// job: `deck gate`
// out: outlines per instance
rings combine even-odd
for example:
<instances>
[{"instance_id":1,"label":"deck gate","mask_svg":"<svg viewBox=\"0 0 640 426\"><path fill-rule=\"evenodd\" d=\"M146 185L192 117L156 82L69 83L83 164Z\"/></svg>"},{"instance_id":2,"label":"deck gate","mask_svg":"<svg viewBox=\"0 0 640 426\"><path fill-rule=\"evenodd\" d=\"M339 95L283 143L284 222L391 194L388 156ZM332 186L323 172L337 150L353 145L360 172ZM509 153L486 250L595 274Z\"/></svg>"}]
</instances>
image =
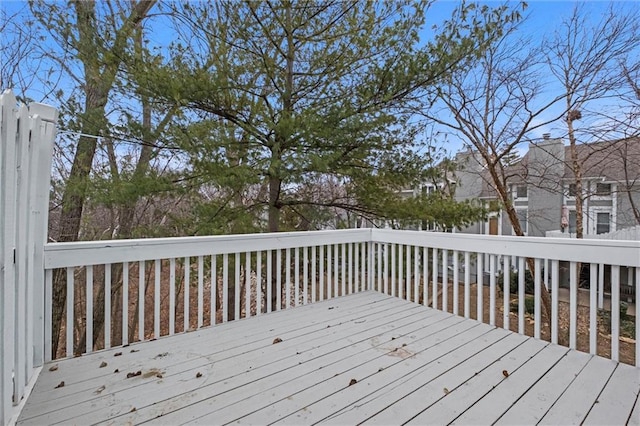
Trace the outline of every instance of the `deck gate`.
<instances>
[{"instance_id":1,"label":"deck gate","mask_svg":"<svg viewBox=\"0 0 640 426\"><path fill-rule=\"evenodd\" d=\"M46 241L52 151L56 130L57 111L52 107L37 103L19 106L16 97L9 89L0 95L0 305L0 425L7 425L17 412L16 408L22 401L29 383L44 361L44 276L43 261L44 245Z\"/></svg>"}]
</instances>

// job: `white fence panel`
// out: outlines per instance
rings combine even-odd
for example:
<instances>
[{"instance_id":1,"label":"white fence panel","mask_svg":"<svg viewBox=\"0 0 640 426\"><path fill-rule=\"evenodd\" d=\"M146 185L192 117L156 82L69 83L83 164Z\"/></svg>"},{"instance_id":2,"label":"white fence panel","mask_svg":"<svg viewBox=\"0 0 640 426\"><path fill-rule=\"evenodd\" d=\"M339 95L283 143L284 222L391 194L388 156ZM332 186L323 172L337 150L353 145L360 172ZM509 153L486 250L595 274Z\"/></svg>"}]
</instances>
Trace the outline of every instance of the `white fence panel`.
<instances>
[{"instance_id":1,"label":"white fence panel","mask_svg":"<svg viewBox=\"0 0 640 426\"><path fill-rule=\"evenodd\" d=\"M44 285L43 250L46 238L51 159L57 113L53 108L40 104L19 107L16 98L9 90L0 95L0 307L0 424L7 424L17 412L15 406L20 404L33 377L44 361Z\"/></svg>"}]
</instances>

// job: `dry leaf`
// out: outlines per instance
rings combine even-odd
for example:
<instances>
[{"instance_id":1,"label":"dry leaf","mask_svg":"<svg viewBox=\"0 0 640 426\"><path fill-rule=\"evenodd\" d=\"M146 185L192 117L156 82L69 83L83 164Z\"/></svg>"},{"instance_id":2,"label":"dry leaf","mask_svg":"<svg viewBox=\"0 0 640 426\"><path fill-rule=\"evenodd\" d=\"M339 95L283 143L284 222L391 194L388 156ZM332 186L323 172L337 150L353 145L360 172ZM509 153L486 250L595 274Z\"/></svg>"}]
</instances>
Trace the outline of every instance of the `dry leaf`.
<instances>
[{"instance_id":1,"label":"dry leaf","mask_svg":"<svg viewBox=\"0 0 640 426\"><path fill-rule=\"evenodd\" d=\"M507 370L503 370L502 373L504 377L509 377L509 374Z\"/></svg>"},{"instance_id":2,"label":"dry leaf","mask_svg":"<svg viewBox=\"0 0 640 426\"><path fill-rule=\"evenodd\" d=\"M103 368L107 366L108 365L107 362L103 361L100 365L99 368Z\"/></svg>"},{"instance_id":3,"label":"dry leaf","mask_svg":"<svg viewBox=\"0 0 640 426\"><path fill-rule=\"evenodd\" d=\"M119 373L119 369L115 369L114 372L115 373Z\"/></svg>"},{"instance_id":4,"label":"dry leaf","mask_svg":"<svg viewBox=\"0 0 640 426\"><path fill-rule=\"evenodd\" d=\"M130 352L131 353L139 352L139 350L135 349L131 349Z\"/></svg>"},{"instance_id":5,"label":"dry leaf","mask_svg":"<svg viewBox=\"0 0 640 426\"><path fill-rule=\"evenodd\" d=\"M131 412L135 412L136 411L136 407L131 407L133 408L129 411Z\"/></svg>"},{"instance_id":6,"label":"dry leaf","mask_svg":"<svg viewBox=\"0 0 640 426\"><path fill-rule=\"evenodd\" d=\"M163 375L159 373L155 376L158 378L163 378Z\"/></svg>"},{"instance_id":7,"label":"dry leaf","mask_svg":"<svg viewBox=\"0 0 640 426\"><path fill-rule=\"evenodd\" d=\"M58 370L58 365L56 364L57 365L52 365L49 369L49 371L53 371L51 372Z\"/></svg>"},{"instance_id":8,"label":"dry leaf","mask_svg":"<svg viewBox=\"0 0 640 426\"><path fill-rule=\"evenodd\" d=\"M95 392L94 390L94 394L99 394L107 388L105 387L107 386L103 385L101 386L97 389L96 390Z\"/></svg>"},{"instance_id":9,"label":"dry leaf","mask_svg":"<svg viewBox=\"0 0 640 426\"><path fill-rule=\"evenodd\" d=\"M130 378L134 377L139 376L142 374L142 371L136 371L138 372L133 372L127 373L127 374L126 378Z\"/></svg>"},{"instance_id":10,"label":"dry leaf","mask_svg":"<svg viewBox=\"0 0 640 426\"><path fill-rule=\"evenodd\" d=\"M58 388L61 388L65 386L65 383L66 382L62 381L56 386L55 385L56 390Z\"/></svg>"},{"instance_id":11,"label":"dry leaf","mask_svg":"<svg viewBox=\"0 0 640 426\"><path fill-rule=\"evenodd\" d=\"M202 373L201 372L197 372L196 377L197 378L198 378L202 377Z\"/></svg>"},{"instance_id":12,"label":"dry leaf","mask_svg":"<svg viewBox=\"0 0 640 426\"><path fill-rule=\"evenodd\" d=\"M121 356L122 354L122 352L116 352L114 355L114 357Z\"/></svg>"},{"instance_id":13,"label":"dry leaf","mask_svg":"<svg viewBox=\"0 0 640 426\"><path fill-rule=\"evenodd\" d=\"M355 385L357 382L357 380L355 379L351 379L349 383L349 386Z\"/></svg>"},{"instance_id":14,"label":"dry leaf","mask_svg":"<svg viewBox=\"0 0 640 426\"><path fill-rule=\"evenodd\" d=\"M448 388L445 387L443 390L444 394L447 395L450 391L449 392Z\"/></svg>"},{"instance_id":15,"label":"dry leaf","mask_svg":"<svg viewBox=\"0 0 640 426\"><path fill-rule=\"evenodd\" d=\"M276 344L282 342L282 339L280 338L275 338L273 342L273 344Z\"/></svg>"}]
</instances>

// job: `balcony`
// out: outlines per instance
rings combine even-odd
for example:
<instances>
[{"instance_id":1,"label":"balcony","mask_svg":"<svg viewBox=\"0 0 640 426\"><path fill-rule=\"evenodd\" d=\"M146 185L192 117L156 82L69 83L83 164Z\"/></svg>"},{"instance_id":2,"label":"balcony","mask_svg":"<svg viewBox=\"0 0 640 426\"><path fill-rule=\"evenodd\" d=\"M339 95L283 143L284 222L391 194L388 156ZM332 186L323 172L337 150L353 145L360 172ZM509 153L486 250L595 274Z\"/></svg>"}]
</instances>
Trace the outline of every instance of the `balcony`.
<instances>
[{"instance_id":1,"label":"balcony","mask_svg":"<svg viewBox=\"0 0 640 426\"><path fill-rule=\"evenodd\" d=\"M637 422L640 381L636 364L638 347L628 339L620 339L620 309L610 310L611 336L603 336L597 305L598 269L606 264L612 289L611 306L618 307L621 269L638 281L638 242L503 237L365 229L337 231L87 242L44 245L46 361L23 407L17 424L84 423L261 423L450 423L522 423ZM51 309L53 276L60 270L66 275L67 309L59 360L51 352ZM515 268L523 277L528 258L536 265L533 315L524 313L524 284L514 294L496 272ZM560 272L565 261L576 272L578 263L591 265L590 306L578 306L578 273L569 273L568 302L560 300ZM103 330L94 329L93 313L100 288L119 297L105 298ZM544 325L540 293L546 282L545 263L552 297L551 327ZM584 325L578 311L588 310L588 335L578 335ZM119 284L129 291L114 292Z\"/></svg>"},{"instance_id":2,"label":"balcony","mask_svg":"<svg viewBox=\"0 0 640 426\"><path fill-rule=\"evenodd\" d=\"M373 229L64 243L45 243L48 174L55 113L37 104L17 112L30 127L10 126L12 111L3 97L0 216L1 297L0 302L0 419L2 424L249 423L267 424L356 423L640 423L640 357L639 304L623 305L621 298L630 287L640 291L640 242L632 241L505 237ZM62 315L58 334L53 320L55 306ZM543 305L547 288L550 295L549 316ZM63 306L53 304L62 293Z\"/></svg>"}]
</instances>

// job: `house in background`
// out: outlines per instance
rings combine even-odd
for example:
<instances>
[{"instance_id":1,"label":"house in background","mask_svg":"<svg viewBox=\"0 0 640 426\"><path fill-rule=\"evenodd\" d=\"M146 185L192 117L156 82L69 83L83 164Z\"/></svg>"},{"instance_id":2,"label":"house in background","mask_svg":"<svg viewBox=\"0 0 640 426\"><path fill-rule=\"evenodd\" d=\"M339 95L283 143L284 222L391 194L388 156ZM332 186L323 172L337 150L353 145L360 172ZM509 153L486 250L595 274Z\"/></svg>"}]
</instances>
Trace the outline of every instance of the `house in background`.
<instances>
[{"instance_id":1,"label":"house in background","mask_svg":"<svg viewBox=\"0 0 640 426\"><path fill-rule=\"evenodd\" d=\"M562 139L552 139L547 133L541 142L531 143L528 151L521 159L507 167L506 174L513 203L525 234L529 236L546 236L548 232L562 231L563 211L568 225L563 234L575 237L576 229L576 211L575 206L576 190L569 146L565 146ZM640 206L640 138L631 138L619 140L577 145L576 150L582 170L582 196L584 200L583 223L585 236L604 234L638 225L637 210ZM462 167L458 174L458 183L455 196L457 200L478 198L488 203L499 200L481 158L476 152L470 150L456 154L456 162ZM513 229L506 213L499 209L483 222L458 231L468 233L502 235L513 235Z\"/></svg>"}]
</instances>

